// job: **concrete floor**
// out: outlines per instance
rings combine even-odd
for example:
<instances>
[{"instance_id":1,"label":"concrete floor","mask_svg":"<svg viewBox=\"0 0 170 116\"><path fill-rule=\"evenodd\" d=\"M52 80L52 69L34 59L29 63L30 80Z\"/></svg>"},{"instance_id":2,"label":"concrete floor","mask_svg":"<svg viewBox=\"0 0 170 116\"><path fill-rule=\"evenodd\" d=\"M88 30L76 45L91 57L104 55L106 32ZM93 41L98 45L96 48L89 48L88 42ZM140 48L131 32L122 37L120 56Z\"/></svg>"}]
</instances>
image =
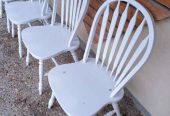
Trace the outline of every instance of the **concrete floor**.
<instances>
[{"instance_id":1,"label":"concrete floor","mask_svg":"<svg viewBox=\"0 0 170 116\"><path fill-rule=\"evenodd\" d=\"M0 20L0 116L55 116L66 116L66 115L56 101L54 105L50 110L47 108L47 104L51 94L51 91L48 82L47 77L44 77L43 82L43 92L42 96L39 96L37 87L38 85L38 61L35 59L31 57L30 65L26 67L25 61L26 51L24 47L23 54L23 58L19 60L18 51L18 46L17 37L13 38L12 38L10 34L7 33L6 28L6 20L7 19L3 18L1 19ZM142 114L136 108L133 102L130 98L130 97L125 94L124 98L121 101L119 105L120 105L121 114L124 116L141 116ZM56 58L59 63L59 64L68 63L72 62L72 57L71 57L69 52L64 54L63 54L56 57ZM103 115L112 109L111 105L109 105L105 107L96 115L101 116ZM52 60L48 60L46 61L45 62L45 71L47 71L53 67L54 67L54 64L50 61ZM83 50L78 48L77 53L80 59L82 59L83 54ZM35 25L39 24L40 23L35 23Z\"/></svg>"}]
</instances>

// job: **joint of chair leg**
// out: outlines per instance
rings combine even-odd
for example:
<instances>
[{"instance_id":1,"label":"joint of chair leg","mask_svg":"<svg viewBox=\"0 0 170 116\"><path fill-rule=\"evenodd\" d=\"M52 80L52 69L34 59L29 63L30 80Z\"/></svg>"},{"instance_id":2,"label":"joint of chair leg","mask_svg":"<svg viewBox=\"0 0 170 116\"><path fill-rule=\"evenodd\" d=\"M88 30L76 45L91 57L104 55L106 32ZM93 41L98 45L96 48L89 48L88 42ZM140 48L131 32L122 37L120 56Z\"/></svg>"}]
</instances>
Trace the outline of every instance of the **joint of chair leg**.
<instances>
[{"instance_id":1,"label":"joint of chair leg","mask_svg":"<svg viewBox=\"0 0 170 116\"><path fill-rule=\"evenodd\" d=\"M71 54L75 62L79 61L78 60L78 58L75 51L71 51Z\"/></svg>"},{"instance_id":2,"label":"joint of chair leg","mask_svg":"<svg viewBox=\"0 0 170 116\"><path fill-rule=\"evenodd\" d=\"M120 116L120 112L119 108L118 103L112 103L113 108L117 115L118 116Z\"/></svg>"}]
</instances>

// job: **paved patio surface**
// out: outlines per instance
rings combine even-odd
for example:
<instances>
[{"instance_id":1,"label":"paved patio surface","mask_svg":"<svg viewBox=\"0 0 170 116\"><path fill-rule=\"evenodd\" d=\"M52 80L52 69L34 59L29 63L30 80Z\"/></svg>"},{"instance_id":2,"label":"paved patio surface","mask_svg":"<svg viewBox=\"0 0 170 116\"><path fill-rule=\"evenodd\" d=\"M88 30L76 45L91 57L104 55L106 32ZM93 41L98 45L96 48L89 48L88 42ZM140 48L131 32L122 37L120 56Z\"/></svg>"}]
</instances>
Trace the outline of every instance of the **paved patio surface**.
<instances>
[{"instance_id":1,"label":"paved patio surface","mask_svg":"<svg viewBox=\"0 0 170 116\"><path fill-rule=\"evenodd\" d=\"M38 61L35 59L31 57L30 64L29 66L26 66L25 61L26 51L24 47L23 54L23 58L19 60L18 51L18 46L17 37L13 38L12 38L10 34L7 33L6 28L6 20L7 19L3 18L1 19L0 20L0 116L55 116L66 116L66 115L56 101L53 107L49 110L47 107L48 101L50 97L51 93L51 91L48 82L47 77L44 77L43 82L43 92L42 96L39 96L37 87L38 85ZM123 116L141 116L141 113L136 109L132 100L126 94L123 99L120 103L119 105L120 105L121 112ZM64 54L63 54L56 57L57 60L60 64L73 62L72 61L72 57L71 57L69 52ZM46 62L45 60L45 71L47 71L53 67L54 67L54 65L51 60L47 60ZM108 106L105 107L96 115L101 116L112 109L112 108L109 104ZM82 59L83 54L83 50L78 48L77 53L80 59ZM35 25L39 24L40 23L35 23Z\"/></svg>"}]
</instances>

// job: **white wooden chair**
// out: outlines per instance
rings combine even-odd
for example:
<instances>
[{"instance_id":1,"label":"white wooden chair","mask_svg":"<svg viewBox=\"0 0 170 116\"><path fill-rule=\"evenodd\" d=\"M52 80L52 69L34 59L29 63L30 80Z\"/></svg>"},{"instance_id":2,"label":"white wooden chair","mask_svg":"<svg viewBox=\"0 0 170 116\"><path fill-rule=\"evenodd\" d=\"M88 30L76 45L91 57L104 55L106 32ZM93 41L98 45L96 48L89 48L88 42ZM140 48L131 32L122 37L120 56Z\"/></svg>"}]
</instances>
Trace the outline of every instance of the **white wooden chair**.
<instances>
[{"instance_id":1,"label":"white wooden chair","mask_svg":"<svg viewBox=\"0 0 170 116\"><path fill-rule=\"evenodd\" d=\"M55 65L57 65L57 63L53 57L64 52L69 51L70 51L75 61L77 61L77 57L76 56L75 51L79 46L80 43L78 37L76 36L75 35L78 29L78 27L82 20L88 6L89 2L89 0L62 0L61 5L61 23L55 24L56 13L57 9L57 2L58 1L54 0L53 9L53 11L51 25L41 26L36 26L27 28L22 31L22 38L25 45L27 49L28 53L26 60L27 64L29 64L29 53L35 58L39 60L39 93L41 96L42 92L42 87L43 69L43 62L44 60L52 58L53 62L54 60Z\"/></svg>"},{"instance_id":2,"label":"white wooden chair","mask_svg":"<svg viewBox=\"0 0 170 116\"><path fill-rule=\"evenodd\" d=\"M2 18L3 12L3 3L7 4L9 2L14 1L16 0L0 0L0 18Z\"/></svg>"},{"instance_id":3,"label":"white wooden chair","mask_svg":"<svg viewBox=\"0 0 170 116\"><path fill-rule=\"evenodd\" d=\"M31 27L30 22L32 22L38 20L44 20L48 19L51 15L51 11L49 9L48 4L49 0L40 1L42 0L38 1L17 1L9 3L5 5L5 9L7 17L8 24L10 19L11 23L12 23L12 36L14 36L14 25L17 25L18 33L19 52L20 59L22 56L22 52L21 29L21 25L24 24L29 24ZM10 30L10 26L11 25L7 24L8 26L8 30Z\"/></svg>"},{"instance_id":4,"label":"white wooden chair","mask_svg":"<svg viewBox=\"0 0 170 116\"><path fill-rule=\"evenodd\" d=\"M120 112L119 110L118 103L122 98L124 94L124 90L123 89L129 80L133 78L135 73L141 68L148 58L151 52L154 40L154 30L153 23L152 19L146 9L136 1L130 0L106 0L103 4L98 10L93 22L84 55L83 60L75 63L62 65L56 67L49 71L48 76L49 83L52 90L52 95L49 101L48 107L51 108L55 98L56 98L63 110L70 116L89 116L94 115L103 107L108 104L112 104L114 111L107 114L110 116L113 112L120 116ZM96 28L99 23L100 16L103 16L97 49L96 58L88 58L94 37L96 33ZM110 5L114 3L117 5L114 11L110 26L108 32L106 42L103 41L106 33L106 27L110 10ZM133 15L128 24L127 29L123 34L123 32L128 15L129 6L133 6L135 11ZM119 16L119 7L122 2L126 3L126 7L121 16ZM142 14L144 20L137 27L135 26L137 18L137 16ZM146 23L146 30L148 29L147 35L140 34L144 32L143 28ZM112 34L116 29L116 33L112 41ZM117 26L116 24L117 20L119 21ZM120 18L119 20L118 15Z\"/></svg>"},{"instance_id":5,"label":"white wooden chair","mask_svg":"<svg viewBox=\"0 0 170 116\"><path fill-rule=\"evenodd\" d=\"M3 14L3 3L5 3L5 5L11 2L20 1L18 0L0 0L0 18L2 18ZM7 21L7 30L9 34L10 32L10 22L8 18L9 17L6 17ZM14 28L14 25L12 23L12 28ZM12 37L14 37L14 33L13 32Z\"/></svg>"}]
</instances>

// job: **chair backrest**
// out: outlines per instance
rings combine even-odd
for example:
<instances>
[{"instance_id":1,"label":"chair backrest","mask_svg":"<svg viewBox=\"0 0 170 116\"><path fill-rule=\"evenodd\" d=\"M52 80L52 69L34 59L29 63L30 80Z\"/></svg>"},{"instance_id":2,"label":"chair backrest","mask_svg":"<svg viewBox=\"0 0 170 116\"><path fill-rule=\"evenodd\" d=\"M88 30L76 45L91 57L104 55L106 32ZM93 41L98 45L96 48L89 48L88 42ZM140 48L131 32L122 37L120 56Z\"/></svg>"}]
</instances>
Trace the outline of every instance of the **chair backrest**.
<instances>
[{"instance_id":1,"label":"chair backrest","mask_svg":"<svg viewBox=\"0 0 170 116\"><path fill-rule=\"evenodd\" d=\"M56 24L55 23L56 16L57 10L57 6L61 6L61 26L67 26L71 33L69 44L70 47L72 40L73 38L74 40L74 37L78 28L79 25L83 19L84 16L87 10L89 4L89 0L61 0L61 5L57 4L59 3L58 0L54 0L53 9L51 24L52 25Z\"/></svg>"},{"instance_id":2,"label":"chair backrest","mask_svg":"<svg viewBox=\"0 0 170 116\"><path fill-rule=\"evenodd\" d=\"M150 55L154 40L154 32L155 34L154 27L154 23L151 16L149 14L147 10L140 4L137 1L133 0L108 0L103 3L103 4L99 9L96 14L93 22L92 25L84 55L83 60L84 63L88 62L89 53L91 49L95 34L96 34L96 29L101 21L101 26L99 34L99 39L96 52L96 64L102 63L101 64L101 66L106 67L106 71L113 77L114 89L111 94L111 98L112 97L125 86L125 85L134 75L142 66L146 61ZM112 15L109 27L108 29L108 24L110 16L111 9L113 6L115 7L113 12ZM139 24L137 25L138 20L137 20L139 16L143 18ZM122 4L126 8L122 11L120 10L120 6L122 9ZM133 10L133 14L132 12L130 13L131 17L129 20L129 12ZM114 32L116 32L114 37L113 34ZM104 42L105 38L107 40ZM122 12L121 14L120 16L120 12ZM102 20L100 20L101 18L102 16ZM112 40L113 37L113 42Z\"/></svg>"},{"instance_id":3,"label":"chair backrest","mask_svg":"<svg viewBox=\"0 0 170 116\"><path fill-rule=\"evenodd\" d=\"M39 3L42 4L41 12L41 16L45 16L47 14L48 16L49 12L49 0L39 0ZM32 0L32 2L33 2L33 1Z\"/></svg>"}]
</instances>

